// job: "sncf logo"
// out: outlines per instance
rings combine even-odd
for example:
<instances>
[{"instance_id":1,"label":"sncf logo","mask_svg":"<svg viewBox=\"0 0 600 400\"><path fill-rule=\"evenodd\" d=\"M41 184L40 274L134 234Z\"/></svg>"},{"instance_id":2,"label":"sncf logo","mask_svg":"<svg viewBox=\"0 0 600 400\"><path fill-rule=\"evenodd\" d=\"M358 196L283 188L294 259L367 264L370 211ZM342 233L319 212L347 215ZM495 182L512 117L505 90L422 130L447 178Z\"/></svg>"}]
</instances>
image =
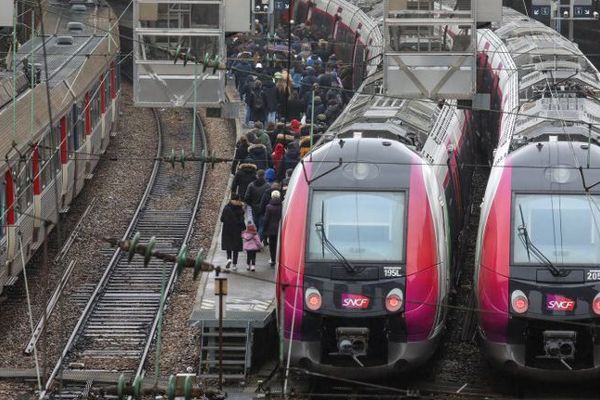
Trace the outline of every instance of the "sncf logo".
<instances>
[{"instance_id":1,"label":"sncf logo","mask_svg":"<svg viewBox=\"0 0 600 400\"><path fill-rule=\"evenodd\" d=\"M350 309L367 309L369 305L370 299L365 296L356 294L342 293L342 307Z\"/></svg>"},{"instance_id":2,"label":"sncf logo","mask_svg":"<svg viewBox=\"0 0 600 400\"><path fill-rule=\"evenodd\" d=\"M558 295L548 295L546 299L546 306L548 310L559 311L573 311L575 304L574 300L564 296Z\"/></svg>"}]
</instances>

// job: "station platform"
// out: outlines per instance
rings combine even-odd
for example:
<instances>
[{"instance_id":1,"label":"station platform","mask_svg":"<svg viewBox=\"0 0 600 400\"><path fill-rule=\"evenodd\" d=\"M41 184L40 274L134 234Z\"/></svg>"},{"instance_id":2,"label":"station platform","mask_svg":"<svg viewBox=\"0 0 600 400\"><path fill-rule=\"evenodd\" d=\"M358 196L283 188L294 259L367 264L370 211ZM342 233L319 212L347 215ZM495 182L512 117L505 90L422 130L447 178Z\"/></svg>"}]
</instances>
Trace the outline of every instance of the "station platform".
<instances>
[{"instance_id":1,"label":"station platform","mask_svg":"<svg viewBox=\"0 0 600 400\"><path fill-rule=\"evenodd\" d=\"M257 254L256 272L246 271L246 252L240 252L237 271L226 274L222 273L228 280L228 294L225 301L225 314L223 326L228 327L244 328L249 325L253 328L263 328L274 318L275 302L275 269L269 266L269 251L267 247ZM217 310L216 305L218 298L214 293L215 285L215 273L211 272L200 282L190 322L193 326L214 327L218 326ZM221 250L221 244L220 240L221 230L219 225L215 231L215 236L208 259L215 265L224 266L227 261L225 252Z\"/></svg>"},{"instance_id":2,"label":"station platform","mask_svg":"<svg viewBox=\"0 0 600 400\"><path fill-rule=\"evenodd\" d=\"M227 278L228 290L224 307L222 356L219 356L220 348L218 344L219 330L219 321L217 313L217 305L219 298L215 294L215 272L202 275L197 291L195 302L189 321L190 325L199 328L201 335L199 353L200 357L199 376L204 379L215 379L218 375L219 358L223 358L223 373L227 382L239 382L247 380L250 371L262 363L269 352L264 349L265 343L272 343L276 331L274 327L276 302L275 297L275 269L269 266L269 250L266 246L256 257L256 271L246 271L246 252L240 252L236 271L221 274ZM226 252L221 249L221 237L222 223L217 222L207 260L223 268L227 262ZM235 121L237 139L248 130L241 123L244 119L244 108L240 107L240 114ZM227 99L232 103L240 100L233 86L229 84L226 88ZM220 210L226 205L230 197L230 191L226 190ZM233 179L231 175L226 188L230 188ZM245 221L252 217L247 215Z\"/></svg>"},{"instance_id":3,"label":"station platform","mask_svg":"<svg viewBox=\"0 0 600 400\"><path fill-rule=\"evenodd\" d=\"M256 272L246 271L246 252L239 252L238 271L223 275L228 278L228 293L225 304L224 327L244 327L261 328L267 325L274 317L275 303L275 269L269 266L269 250L267 246L257 254L256 265ZM214 327L219 325L215 307L218 297L214 294L215 272L202 276L198 289L193 310L189 322L193 326ZM221 250L221 231L222 225L219 221L215 229L207 260L216 265L225 266L227 260L225 251ZM236 129L236 140L249 129L243 125L245 108L240 106L240 114L235 121ZM239 102L239 95L231 83L226 88L226 95L230 102ZM229 188L224 195L220 209L222 210L230 198ZM233 177L230 176L227 187L231 187ZM247 216L246 220L252 217Z\"/></svg>"}]
</instances>

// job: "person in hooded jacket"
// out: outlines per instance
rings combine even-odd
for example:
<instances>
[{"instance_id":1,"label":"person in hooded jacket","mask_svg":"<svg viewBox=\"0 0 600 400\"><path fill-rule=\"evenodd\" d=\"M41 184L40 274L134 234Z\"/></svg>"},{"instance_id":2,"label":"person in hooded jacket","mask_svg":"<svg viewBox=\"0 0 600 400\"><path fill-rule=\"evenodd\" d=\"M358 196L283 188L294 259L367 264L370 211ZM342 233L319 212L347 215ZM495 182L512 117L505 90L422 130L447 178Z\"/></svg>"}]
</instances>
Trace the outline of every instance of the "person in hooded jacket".
<instances>
[{"instance_id":1,"label":"person in hooded jacket","mask_svg":"<svg viewBox=\"0 0 600 400\"><path fill-rule=\"evenodd\" d=\"M241 163L238 168L237 172L235 174L232 184L231 192L237 194L241 199L245 195L248 185L256 179L256 174L257 168L253 163L246 159L245 162Z\"/></svg>"},{"instance_id":2,"label":"person in hooded jacket","mask_svg":"<svg viewBox=\"0 0 600 400\"><path fill-rule=\"evenodd\" d=\"M286 170L291 169L293 170L300 161L300 155L298 143L294 142L290 142L287 146L287 148L278 170L278 181L282 181L285 177Z\"/></svg>"},{"instance_id":3,"label":"person in hooded jacket","mask_svg":"<svg viewBox=\"0 0 600 400\"><path fill-rule=\"evenodd\" d=\"M281 196L279 190L273 190L271 193L271 198L266 208L264 219L264 233L268 239L269 250L270 254L270 265L273 269L275 263L278 241L279 226L282 214L282 209Z\"/></svg>"},{"instance_id":4,"label":"person in hooded jacket","mask_svg":"<svg viewBox=\"0 0 600 400\"><path fill-rule=\"evenodd\" d=\"M221 235L221 247L226 253L229 262L231 260L232 270L237 271L238 253L243 250L242 236L242 232L245 228L244 219L244 211L242 203L239 196L233 192L230 201L223 209L220 218L220 220L223 224ZM230 263L228 262L225 272L228 272Z\"/></svg>"},{"instance_id":5,"label":"person in hooded jacket","mask_svg":"<svg viewBox=\"0 0 600 400\"><path fill-rule=\"evenodd\" d=\"M263 130L263 124L259 122L255 122L255 128L253 131L256 137L256 141L253 143L257 143L257 141L263 144L266 148L268 153L271 153L272 151L271 143L270 139L265 130Z\"/></svg>"},{"instance_id":6,"label":"person in hooded jacket","mask_svg":"<svg viewBox=\"0 0 600 400\"><path fill-rule=\"evenodd\" d=\"M231 174L235 175L238 166L240 162L248 157L248 150L249 144L246 135L242 135L236 144L235 152L234 155L234 159L231 166Z\"/></svg>"},{"instance_id":7,"label":"person in hooded jacket","mask_svg":"<svg viewBox=\"0 0 600 400\"><path fill-rule=\"evenodd\" d=\"M283 158L285 152L285 148L283 144L284 143L276 143L274 151L272 156L273 164L274 168L276 172L279 170L280 163Z\"/></svg>"},{"instance_id":8,"label":"person in hooded jacket","mask_svg":"<svg viewBox=\"0 0 600 400\"><path fill-rule=\"evenodd\" d=\"M267 150L266 146L261 143L257 140L255 143L250 145L248 149L248 161L254 164L257 167L255 168L264 170L270 167L271 163L271 157Z\"/></svg>"}]
</instances>

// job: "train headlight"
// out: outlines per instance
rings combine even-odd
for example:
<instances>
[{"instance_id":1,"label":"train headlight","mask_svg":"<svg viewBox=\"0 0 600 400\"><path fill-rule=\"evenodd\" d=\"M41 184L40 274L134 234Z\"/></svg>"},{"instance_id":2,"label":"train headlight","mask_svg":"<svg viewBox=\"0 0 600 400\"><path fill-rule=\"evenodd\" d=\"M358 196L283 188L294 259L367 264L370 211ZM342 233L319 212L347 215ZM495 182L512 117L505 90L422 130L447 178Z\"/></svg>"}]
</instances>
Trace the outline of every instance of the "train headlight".
<instances>
[{"instance_id":1,"label":"train headlight","mask_svg":"<svg viewBox=\"0 0 600 400\"><path fill-rule=\"evenodd\" d=\"M322 305L322 297L319 291L316 288L312 287L306 290L305 295L305 302L308 309L312 311L316 311L320 309Z\"/></svg>"},{"instance_id":2,"label":"train headlight","mask_svg":"<svg viewBox=\"0 0 600 400\"><path fill-rule=\"evenodd\" d=\"M385 306L388 312L395 312L401 309L403 304L403 293L401 289L395 288L390 291L386 297L385 302Z\"/></svg>"},{"instance_id":3,"label":"train headlight","mask_svg":"<svg viewBox=\"0 0 600 400\"><path fill-rule=\"evenodd\" d=\"M527 312L529 304L528 303L528 299L526 295L520 290L516 290L512 292L511 299L511 304L513 309L516 313L521 314Z\"/></svg>"},{"instance_id":4,"label":"train headlight","mask_svg":"<svg viewBox=\"0 0 600 400\"><path fill-rule=\"evenodd\" d=\"M600 315L600 293L597 293L593 300L592 307L593 311L596 315Z\"/></svg>"}]
</instances>

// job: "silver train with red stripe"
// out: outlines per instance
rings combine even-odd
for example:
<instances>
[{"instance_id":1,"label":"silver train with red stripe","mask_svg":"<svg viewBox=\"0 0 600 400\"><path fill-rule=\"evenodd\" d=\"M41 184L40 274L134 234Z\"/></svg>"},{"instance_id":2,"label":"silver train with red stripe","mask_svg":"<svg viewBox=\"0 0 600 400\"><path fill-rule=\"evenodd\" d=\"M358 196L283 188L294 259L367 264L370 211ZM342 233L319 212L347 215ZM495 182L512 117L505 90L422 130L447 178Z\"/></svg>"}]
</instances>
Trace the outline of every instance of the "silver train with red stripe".
<instances>
[{"instance_id":1,"label":"silver train with red stripe","mask_svg":"<svg viewBox=\"0 0 600 400\"><path fill-rule=\"evenodd\" d=\"M502 22L489 30L479 30L479 89L491 93L491 111L478 113L476 123L480 132L490 132L489 141L495 148L493 165L483 201L477 243L474 282L480 334L485 352L495 366L526 376L555 380L597 377L600 370L600 208L600 112L600 74L575 45L547 26L506 8Z\"/></svg>"},{"instance_id":2,"label":"silver train with red stripe","mask_svg":"<svg viewBox=\"0 0 600 400\"><path fill-rule=\"evenodd\" d=\"M478 144L471 139L471 112L456 108L455 102L409 101L390 98L382 94L382 72L378 71L366 79L343 113L330 128L324 139L294 170L284 201L277 272L278 319L284 345L283 352L293 366L348 377L371 378L385 374L406 371L425 364L434 353L445 326L446 303L456 274L457 244L469 206L471 170L467 165L473 161ZM312 2L312 16L322 12L318 2ZM356 12L352 21L364 18L363 27L370 17ZM345 14L332 7L330 18ZM380 43L381 33L378 29L375 41Z\"/></svg>"},{"instance_id":3,"label":"silver train with red stripe","mask_svg":"<svg viewBox=\"0 0 600 400\"><path fill-rule=\"evenodd\" d=\"M103 0L54 2L43 6L47 8L44 18L48 76L46 81L42 40L40 36L23 44L17 52L16 102L12 97L13 71L0 72L0 126L2 130L0 150L4 156L0 165L0 292L8 285L14 283L26 263L44 240L45 231L53 228L60 214L67 211L73 199L82 189L108 145L111 131L117 122L120 85L118 60L119 48L119 33L115 14ZM23 17L26 25L31 26L32 15L28 13ZM40 19L36 12L34 23L39 35ZM47 98L52 101L49 108Z\"/></svg>"}]
</instances>

